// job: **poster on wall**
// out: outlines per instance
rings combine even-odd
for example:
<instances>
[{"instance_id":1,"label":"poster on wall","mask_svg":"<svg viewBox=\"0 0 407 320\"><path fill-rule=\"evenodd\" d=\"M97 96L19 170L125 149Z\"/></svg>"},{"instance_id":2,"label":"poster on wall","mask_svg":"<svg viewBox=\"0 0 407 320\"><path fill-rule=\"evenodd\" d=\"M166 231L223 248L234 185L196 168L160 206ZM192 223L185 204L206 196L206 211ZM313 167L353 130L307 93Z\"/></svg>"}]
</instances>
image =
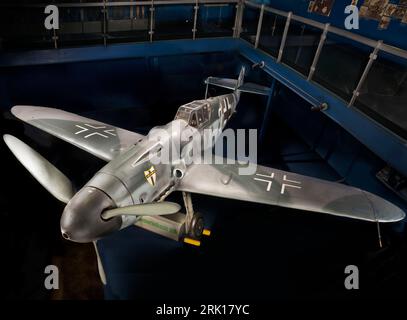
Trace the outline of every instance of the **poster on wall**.
<instances>
[{"instance_id":1,"label":"poster on wall","mask_svg":"<svg viewBox=\"0 0 407 320\"><path fill-rule=\"evenodd\" d=\"M382 30L387 29L391 21L391 18L387 16L383 16L380 21L379 24L378 29Z\"/></svg>"},{"instance_id":2,"label":"poster on wall","mask_svg":"<svg viewBox=\"0 0 407 320\"><path fill-rule=\"evenodd\" d=\"M308 12L317 14L325 16L330 16L331 11L334 4L335 0L314 0L309 2L308 11Z\"/></svg>"},{"instance_id":3,"label":"poster on wall","mask_svg":"<svg viewBox=\"0 0 407 320\"><path fill-rule=\"evenodd\" d=\"M392 18L402 20L406 14L407 12L407 0L405 5L401 5L401 1L400 3L397 7L395 11L392 16Z\"/></svg>"},{"instance_id":4,"label":"poster on wall","mask_svg":"<svg viewBox=\"0 0 407 320\"><path fill-rule=\"evenodd\" d=\"M397 19L401 19L401 22L405 24L407 24L407 0L400 0L399 3L398 9L395 14Z\"/></svg>"},{"instance_id":5,"label":"poster on wall","mask_svg":"<svg viewBox=\"0 0 407 320\"><path fill-rule=\"evenodd\" d=\"M378 29L387 29L392 19L399 20L403 23L407 23L407 0L399 0L399 3L389 3L389 0L365 0L359 10L360 17L371 19L379 21Z\"/></svg>"},{"instance_id":6,"label":"poster on wall","mask_svg":"<svg viewBox=\"0 0 407 320\"><path fill-rule=\"evenodd\" d=\"M372 19L380 21L382 18L389 2L389 0L365 0L361 7L360 12L360 16L365 18Z\"/></svg>"},{"instance_id":7,"label":"poster on wall","mask_svg":"<svg viewBox=\"0 0 407 320\"><path fill-rule=\"evenodd\" d=\"M386 7L384 11L383 15L387 17L393 17L398 7L398 5L396 4L389 3Z\"/></svg>"},{"instance_id":8,"label":"poster on wall","mask_svg":"<svg viewBox=\"0 0 407 320\"><path fill-rule=\"evenodd\" d=\"M385 29L387 29L391 21L391 18L394 14L398 6L395 4L389 3L385 8L382 14L381 20L380 20L378 28L382 30Z\"/></svg>"}]
</instances>

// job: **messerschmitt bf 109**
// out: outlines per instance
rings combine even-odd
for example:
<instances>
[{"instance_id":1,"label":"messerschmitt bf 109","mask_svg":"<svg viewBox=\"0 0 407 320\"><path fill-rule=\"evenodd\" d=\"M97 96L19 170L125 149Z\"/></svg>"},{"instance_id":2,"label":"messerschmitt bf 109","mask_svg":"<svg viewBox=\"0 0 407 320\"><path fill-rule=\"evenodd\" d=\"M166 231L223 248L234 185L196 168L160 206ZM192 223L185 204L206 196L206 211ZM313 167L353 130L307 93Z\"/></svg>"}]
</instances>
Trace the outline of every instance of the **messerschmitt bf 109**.
<instances>
[{"instance_id":1,"label":"messerschmitt bf 109","mask_svg":"<svg viewBox=\"0 0 407 320\"><path fill-rule=\"evenodd\" d=\"M203 217L192 209L191 193L195 193L323 213L349 218L377 222L395 222L403 219L405 215L403 211L391 203L371 193L349 186L257 165L255 171L249 175L239 175L239 169L246 164L222 162L210 163L189 161L192 140L183 141L179 146L180 158L169 163L152 163L151 155L161 153L164 141L156 135L154 128L145 136L57 109L29 106L14 106L11 111L16 117L29 124L70 143L108 162L76 193L70 180L60 171L30 147L15 137L4 135L4 141L16 157L40 183L55 197L66 204L60 223L62 237L77 242L93 242L107 235L131 225L136 225L167 237L199 245L200 235L210 233L204 227ZM268 88L252 83L244 83L245 69L243 66L237 80L209 77L205 83L233 90L228 94L197 100L179 107L175 120L159 128L169 134L166 143L179 138L186 133L202 133L206 129L217 129L220 133L235 111L242 92L268 95ZM186 214L180 212L181 206L164 200L172 191L182 191ZM210 145L211 149L216 140L216 136Z\"/></svg>"}]
</instances>

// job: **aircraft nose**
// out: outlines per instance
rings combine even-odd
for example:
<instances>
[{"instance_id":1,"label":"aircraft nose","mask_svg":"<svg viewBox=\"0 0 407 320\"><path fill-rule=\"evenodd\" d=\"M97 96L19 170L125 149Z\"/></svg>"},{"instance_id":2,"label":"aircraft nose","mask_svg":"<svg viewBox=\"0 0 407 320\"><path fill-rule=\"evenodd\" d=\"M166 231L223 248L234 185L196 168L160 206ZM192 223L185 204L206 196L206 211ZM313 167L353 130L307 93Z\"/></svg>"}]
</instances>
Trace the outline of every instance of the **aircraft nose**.
<instances>
[{"instance_id":1,"label":"aircraft nose","mask_svg":"<svg viewBox=\"0 0 407 320\"><path fill-rule=\"evenodd\" d=\"M102 220L101 213L106 209L115 207L114 203L102 190L87 186L82 189L70 200L65 208L60 221L61 233L64 238L75 242L79 242L83 243L97 240L102 237L115 231L120 229L122 222L121 217L116 217L109 220Z\"/></svg>"}]
</instances>

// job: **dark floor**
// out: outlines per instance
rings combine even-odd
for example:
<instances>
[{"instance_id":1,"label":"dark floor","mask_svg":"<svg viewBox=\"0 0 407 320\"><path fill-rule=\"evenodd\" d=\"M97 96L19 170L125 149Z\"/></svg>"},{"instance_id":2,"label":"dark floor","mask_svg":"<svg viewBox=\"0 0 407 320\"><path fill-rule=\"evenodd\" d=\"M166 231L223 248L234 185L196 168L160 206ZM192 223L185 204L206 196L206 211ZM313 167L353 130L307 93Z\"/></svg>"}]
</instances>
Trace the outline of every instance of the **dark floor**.
<instances>
[{"instance_id":1,"label":"dark floor","mask_svg":"<svg viewBox=\"0 0 407 320\"><path fill-rule=\"evenodd\" d=\"M52 264L58 266L60 277L60 286L59 290L51 291L51 300L96 300L103 299L103 286L99 277L96 256L94 248L92 244L77 244L62 240L61 248L58 252L53 254L51 261Z\"/></svg>"}]
</instances>

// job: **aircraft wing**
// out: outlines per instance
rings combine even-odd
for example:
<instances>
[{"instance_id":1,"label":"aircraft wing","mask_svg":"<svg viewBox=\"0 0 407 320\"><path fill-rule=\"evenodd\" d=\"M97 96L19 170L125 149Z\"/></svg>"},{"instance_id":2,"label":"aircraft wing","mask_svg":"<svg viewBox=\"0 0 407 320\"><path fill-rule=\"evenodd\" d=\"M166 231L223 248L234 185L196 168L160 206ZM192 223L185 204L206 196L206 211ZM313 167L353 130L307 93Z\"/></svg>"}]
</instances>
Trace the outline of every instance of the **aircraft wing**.
<instances>
[{"instance_id":1,"label":"aircraft wing","mask_svg":"<svg viewBox=\"0 0 407 320\"><path fill-rule=\"evenodd\" d=\"M11 109L12 114L23 121L48 133L72 144L90 153L103 160L110 161L123 150L143 138L143 135L109 125L71 113L62 110L44 107L24 106L16 106Z\"/></svg>"},{"instance_id":2,"label":"aircraft wing","mask_svg":"<svg viewBox=\"0 0 407 320\"><path fill-rule=\"evenodd\" d=\"M402 220L406 215L403 211L391 203L375 195L356 188L341 184L322 180L258 165L256 173L252 175L238 175L239 164L221 164L193 164L186 171L176 190L247 201L322 213L368 221L391 222Z\"/></svg>"}]
</instances>

